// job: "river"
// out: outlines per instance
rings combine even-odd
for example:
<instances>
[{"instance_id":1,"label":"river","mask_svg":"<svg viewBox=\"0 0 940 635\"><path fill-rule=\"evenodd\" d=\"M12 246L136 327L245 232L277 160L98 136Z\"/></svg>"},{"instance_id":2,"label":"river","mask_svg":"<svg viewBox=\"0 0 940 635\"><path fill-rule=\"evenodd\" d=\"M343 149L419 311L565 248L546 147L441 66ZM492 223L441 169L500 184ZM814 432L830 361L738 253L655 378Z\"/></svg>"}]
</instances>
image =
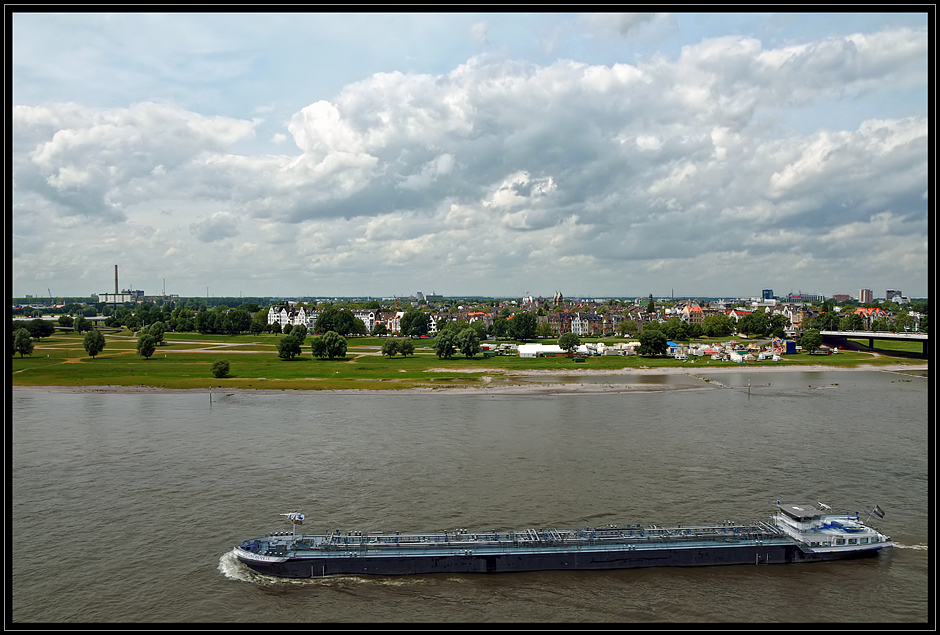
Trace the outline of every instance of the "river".
<instances>
[{"instance_id":1,"label":"river","mask_svg":"<svg viewBox=\"0 0 940 635\"><path fill-rule=\"evenodd\" d=\"M658 378L664 390L549 395L282 392L208 392L103 393L18 388L12 392L12 624L37 623L755 623L927 623L929 599L928 379L923 375L873 371L786 372L749 375L744 370L707 382L683 376L681 390ZM870 559L815 564L387 578L345 577L299 581L276 580L251 573L231 556L237 541L290 527L277 514L300 510L306 514L305 530L415 531L453 529L573 528L611 523L686 523L769 518L774 500L827 503L839 510L867 511L878 503L887 515L873 524L894 539L897 547Z\"/></svg>"}]
</instances>

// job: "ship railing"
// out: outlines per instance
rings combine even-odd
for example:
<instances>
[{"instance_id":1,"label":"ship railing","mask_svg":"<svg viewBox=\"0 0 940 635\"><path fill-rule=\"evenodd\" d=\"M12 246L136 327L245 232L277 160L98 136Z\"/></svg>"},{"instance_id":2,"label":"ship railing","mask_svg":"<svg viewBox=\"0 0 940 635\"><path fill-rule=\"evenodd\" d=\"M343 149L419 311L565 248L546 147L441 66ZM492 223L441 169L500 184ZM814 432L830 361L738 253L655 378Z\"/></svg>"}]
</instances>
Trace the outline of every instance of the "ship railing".
<instances>
[{"instance_id":1,"label":"ship railing","mask_svg":"<svg viewBox=\"0 0 940 635\"><path fill-rule=\"evenodd\" d=\"M332 531L316 543L330 550L377 550L386 551L396 549L410 550L426 548L470 546L481 547L603 545L621 542L652 543L666 540L686 542L703 541L719 541L731 539L765 539L781 536L783 531L768 522L758 522L751 525L727 525L676 527L665 527L654 525L645 527L633 526L626 528L586 528L581 530L535 529L531 528L518 531L469 533L464 531L427 534L373 533Z\"/></svg>"}]
</instances>

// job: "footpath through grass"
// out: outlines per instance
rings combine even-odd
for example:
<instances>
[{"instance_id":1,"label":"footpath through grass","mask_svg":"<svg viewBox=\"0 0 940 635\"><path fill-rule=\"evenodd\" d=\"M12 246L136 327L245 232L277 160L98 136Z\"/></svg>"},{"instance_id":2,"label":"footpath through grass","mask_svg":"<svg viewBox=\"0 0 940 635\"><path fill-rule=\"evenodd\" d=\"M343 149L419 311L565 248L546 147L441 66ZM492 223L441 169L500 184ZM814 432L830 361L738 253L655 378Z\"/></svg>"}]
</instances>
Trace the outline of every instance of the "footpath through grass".
<instances>
[{"instance_id":1,"label":"footpath through grass","mask_svg":"<svg viewBox=\"0 0 940 635\"><path fill-rule=\"evenodd\" d=\"M106 347L94 360L84 351L80 335L57 333L36 343L32 356L12 358L13 386L67 386L155 387L169 389L201 389L216 388L333 390L338 389L396 390L422 387L435 388L492 385L494 378L502 384L511 383L513 375L522 371L555 371L567 374L588 370L681 368L690 372L713 367L766 367L822 365L845 369L863 364L880 365L926 362L909 356L895 357L880 349L877 355L863 351L848 351L835 355L793 354L778 362L769 361L738 363L701 359L692 362L663 357L593 356L580 363L565 357L527 359L509 356L439 359L432 350L433 340L415 339L415 356L386 358L380 354L383 338L349 338L346 359L316 360L310 352L309 336L302 356L289 361L277 357L277 335L230 336L166 333L164 346L160 346L148 360L136 355L136 338L128 332L105 335ZM211 375L211 365L222 358L230 361L230 376L219 380Z\"/></svg>"}]
</instances>

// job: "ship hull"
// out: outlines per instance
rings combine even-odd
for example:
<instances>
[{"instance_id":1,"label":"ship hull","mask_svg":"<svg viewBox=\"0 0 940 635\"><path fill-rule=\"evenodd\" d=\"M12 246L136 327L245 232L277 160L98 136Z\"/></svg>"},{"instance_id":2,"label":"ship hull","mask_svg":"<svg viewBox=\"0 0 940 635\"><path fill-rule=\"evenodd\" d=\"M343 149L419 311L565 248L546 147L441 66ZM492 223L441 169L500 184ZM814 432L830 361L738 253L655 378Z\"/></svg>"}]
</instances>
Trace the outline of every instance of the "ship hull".
<instances>
[{"instance_id":1,"label":"ship hull","mask_svg":"<svg viewBox=\"0 0 940 635\"><path fill-rule=\"evenodd\" d=\"M803 563L872 556L878 553L879 549L833 552L806 552L795 544L752 545L693 547L629 548L600 551L572 550L545 552L418 555L363 555L352 553L348 555L320 557L316 556L288 558L283 562L260 562L245 558L239 558L248 566L261 574L289 578L316 578L337 575L382 575L387 576L444 573L497 573L557 570L607 570L658 567L686 567L751 564L782 564Z\"/></svg>"}]
</instances>

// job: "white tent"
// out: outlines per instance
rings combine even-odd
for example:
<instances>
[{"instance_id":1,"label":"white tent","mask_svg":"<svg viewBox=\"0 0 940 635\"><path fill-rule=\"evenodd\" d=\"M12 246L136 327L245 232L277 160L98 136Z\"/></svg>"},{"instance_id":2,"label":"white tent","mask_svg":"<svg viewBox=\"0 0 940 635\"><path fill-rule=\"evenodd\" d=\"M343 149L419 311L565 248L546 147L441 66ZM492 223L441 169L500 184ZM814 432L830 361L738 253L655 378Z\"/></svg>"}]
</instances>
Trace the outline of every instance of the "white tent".
<instances>
[{"instance_id":1,"label":"white tent","mask_svg":"<svg viewBox=\"0 0 940 635\"><path fill-rule=\"evenodd\" d=\"M557 345L549 345L537 343L535 344L520 344L518 348L520 357L534 358L541 354L549 353L558 354L564 354L566 351Z\"/></svg>"}]
</instances>

